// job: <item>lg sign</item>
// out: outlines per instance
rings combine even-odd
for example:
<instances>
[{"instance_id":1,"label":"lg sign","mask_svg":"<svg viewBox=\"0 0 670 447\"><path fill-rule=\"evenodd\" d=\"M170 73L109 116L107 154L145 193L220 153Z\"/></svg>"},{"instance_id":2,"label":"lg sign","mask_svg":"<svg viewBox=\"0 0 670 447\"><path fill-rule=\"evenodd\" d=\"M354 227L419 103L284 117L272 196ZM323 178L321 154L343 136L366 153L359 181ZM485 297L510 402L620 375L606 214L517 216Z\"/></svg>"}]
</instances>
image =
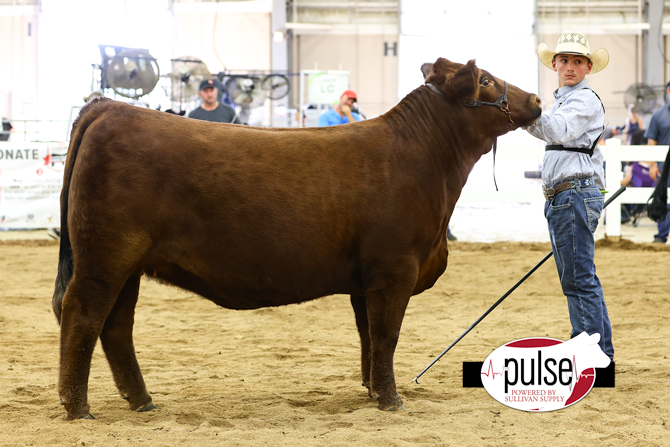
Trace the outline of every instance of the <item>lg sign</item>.
<instances>
[{"instance_id":1,"label":"lg sign","mask_svg":"<svg viewBox=\"0 0 670 447\"><path fill-rule=\"evenodd\" d=\"M313 104L331 104L339 99L341 94L349 88L348 77L348 72L320 72L310 75L308 82L308 94L309 102Z\"/></svg>"},{"instance_id":2,"label":"lg sign","mask_svg":"<svg viewBox=\"0 0 670 447\"><path fill-rule=\"evenodd\" d=\"M584 333L566 342L548 338L528 338L508 343L498 348L489 355L483 363L481 372L482 383L489 394L500 403L515 409L538 412L557 410L572 405L586 396L593 386L595 379L595 367L602 368L608 366L610 361L597 344L600 338L599 334L590 335Z\"/></svg>"}]
</instances>

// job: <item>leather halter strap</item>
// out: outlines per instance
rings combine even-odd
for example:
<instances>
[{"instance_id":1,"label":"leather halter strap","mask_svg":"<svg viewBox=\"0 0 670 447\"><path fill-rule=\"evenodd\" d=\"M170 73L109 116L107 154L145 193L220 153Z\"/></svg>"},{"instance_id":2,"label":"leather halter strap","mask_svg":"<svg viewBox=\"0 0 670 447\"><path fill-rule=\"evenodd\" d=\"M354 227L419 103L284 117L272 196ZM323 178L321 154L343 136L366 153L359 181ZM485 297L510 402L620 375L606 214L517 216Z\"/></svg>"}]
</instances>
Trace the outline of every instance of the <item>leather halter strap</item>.
<instances>
[{"instance_id":1,"label":"leather halter strap","mask_svg":"<svg viewBox=\"0 0 670 447\"><path fill-rule=\"evenodd\" d=\"M495 102L483 102L478 99L474 99L473 104L463 104L468 107L491 106L499 108L503 112L507 114L509 121L510 127L512 127L514 123L512 119L511 113L508 107L508 85L506 81L504 81L504 93L499 96Z\"/></svg>"},{"instance_id":2,"label":"leather halter strap","mask_svg":"<svg viewBox=\"0 0 670 447\"><path fill-rule=\"evenodd\" d=\"M483 102L476 98L472 104L464 104L464 106L469 107L491 106L499 108L503 112L507 114L510 128L512 128L514 123L508 107L508 85L506 81L504 81L504 93L500 95L495 102ZM497 148L497 137L494 139L492 148L493 154L493 175L496 191L498 191L497 182L495 176L495 159ZM427 82L425 85L431 90L443 98L448 99L446 95L432 84Z\"/></svg>"},{"instance_id":3,"label":"leather halter strap","mask_svg":"<svg viewBox=\"0 0 670 447\"><path fill-rule=\"evenodd\" d=\"M503 94L499 95L495 102L485 102L475 98L472 104L464 104L464 106L469 107L492 106L496 107L508 115L510 127L514 124L508 106L508 85L506 81L504 82L505 89ZM448 99L446 95L442 91L437 88L431 83L424 84L431 90L435 93L444 98Z\"/></svg>"},{"instance_id":4,"label":"leather halter strap","mask_svg":"<svg viewBox=\"0 0 670 447\"><path fill-rule=\"evenodd\" d=\"M447 99L447 97L441 90L437 89L434 85L430 83L426 83L425 85L435 93L444 98Z\"/></svg>"}]
</instances>

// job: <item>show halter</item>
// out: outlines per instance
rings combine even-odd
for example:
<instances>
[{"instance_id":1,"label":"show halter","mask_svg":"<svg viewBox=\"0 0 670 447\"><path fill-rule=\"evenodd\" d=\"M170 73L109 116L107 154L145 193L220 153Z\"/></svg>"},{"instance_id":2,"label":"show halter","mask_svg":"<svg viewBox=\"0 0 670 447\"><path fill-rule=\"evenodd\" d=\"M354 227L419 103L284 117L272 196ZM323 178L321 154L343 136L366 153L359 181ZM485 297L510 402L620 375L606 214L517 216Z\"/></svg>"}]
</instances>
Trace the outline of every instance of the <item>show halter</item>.
<instances>
[{"instance_id":1,"label":"show halter","mask_svg":"<svg viewBox=\"0 0 670 447\"><path fill-rule=\"evenodd\" d=\"M506 81L504 81L504 93L498 96L495 102L485 102L475 98L472 104L463 103L463 105L467 107L493 106L498 108L508 116L510 128L513 128L514 122L512 119L511 113L508 106L508 85ZM495 158L497 147L497 136L493 142L493 171L494 183L497 192L498 190L495 174ZM438 89L431 83L426 83L425 85L434 92L446 99L448 98L443 92Z\"/></svg>"}]
</instances>

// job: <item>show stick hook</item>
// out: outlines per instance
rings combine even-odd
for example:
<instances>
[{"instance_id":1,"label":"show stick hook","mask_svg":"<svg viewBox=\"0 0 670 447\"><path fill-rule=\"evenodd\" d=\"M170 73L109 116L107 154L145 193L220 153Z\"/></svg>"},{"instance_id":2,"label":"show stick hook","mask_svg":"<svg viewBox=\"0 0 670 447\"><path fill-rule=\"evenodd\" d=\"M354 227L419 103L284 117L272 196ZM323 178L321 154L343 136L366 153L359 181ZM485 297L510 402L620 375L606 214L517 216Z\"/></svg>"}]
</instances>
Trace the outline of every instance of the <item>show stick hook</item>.
<instances>
[{"instance_id":1,"label":"show stick hook","mask_svg":"<svg viewBox=\"0 0 670 447\"><path fill-rule=\"evenodd\" d=\"M419 384L418 379L436 363L455 345L463 338L478 324L515 290L520 285L544 263L553 255L553 251L551 251L520 280L507 292L497 301L479 318L468 328L423 370L410 383L415 383ZM626 190L626 186L622 186L607 199L603 206L603 209L607 207L610 203Z\"/></svg>"}]
</instances>

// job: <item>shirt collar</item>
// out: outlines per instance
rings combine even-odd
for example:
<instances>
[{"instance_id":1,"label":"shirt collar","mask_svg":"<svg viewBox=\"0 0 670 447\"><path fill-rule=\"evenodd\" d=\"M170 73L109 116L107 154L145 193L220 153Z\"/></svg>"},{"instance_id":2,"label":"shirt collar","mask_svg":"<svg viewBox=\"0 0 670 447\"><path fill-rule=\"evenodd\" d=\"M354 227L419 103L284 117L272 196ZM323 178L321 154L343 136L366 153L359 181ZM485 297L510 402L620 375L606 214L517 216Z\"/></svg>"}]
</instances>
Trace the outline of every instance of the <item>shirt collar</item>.
<instances>
[{"instance_id":1,"label":"shirt collar","mask_svg":"<svg viewBox=\"0 0 670 447\"><path fill-rule=\"evenodd\" d=\"M563 97L575 90L585 88L590 88L590 87L586 78L584 78L581 82L573 86L567 86L561 87L554 91L554 95L556 99Z\"/></svg>"}]
</instances>

